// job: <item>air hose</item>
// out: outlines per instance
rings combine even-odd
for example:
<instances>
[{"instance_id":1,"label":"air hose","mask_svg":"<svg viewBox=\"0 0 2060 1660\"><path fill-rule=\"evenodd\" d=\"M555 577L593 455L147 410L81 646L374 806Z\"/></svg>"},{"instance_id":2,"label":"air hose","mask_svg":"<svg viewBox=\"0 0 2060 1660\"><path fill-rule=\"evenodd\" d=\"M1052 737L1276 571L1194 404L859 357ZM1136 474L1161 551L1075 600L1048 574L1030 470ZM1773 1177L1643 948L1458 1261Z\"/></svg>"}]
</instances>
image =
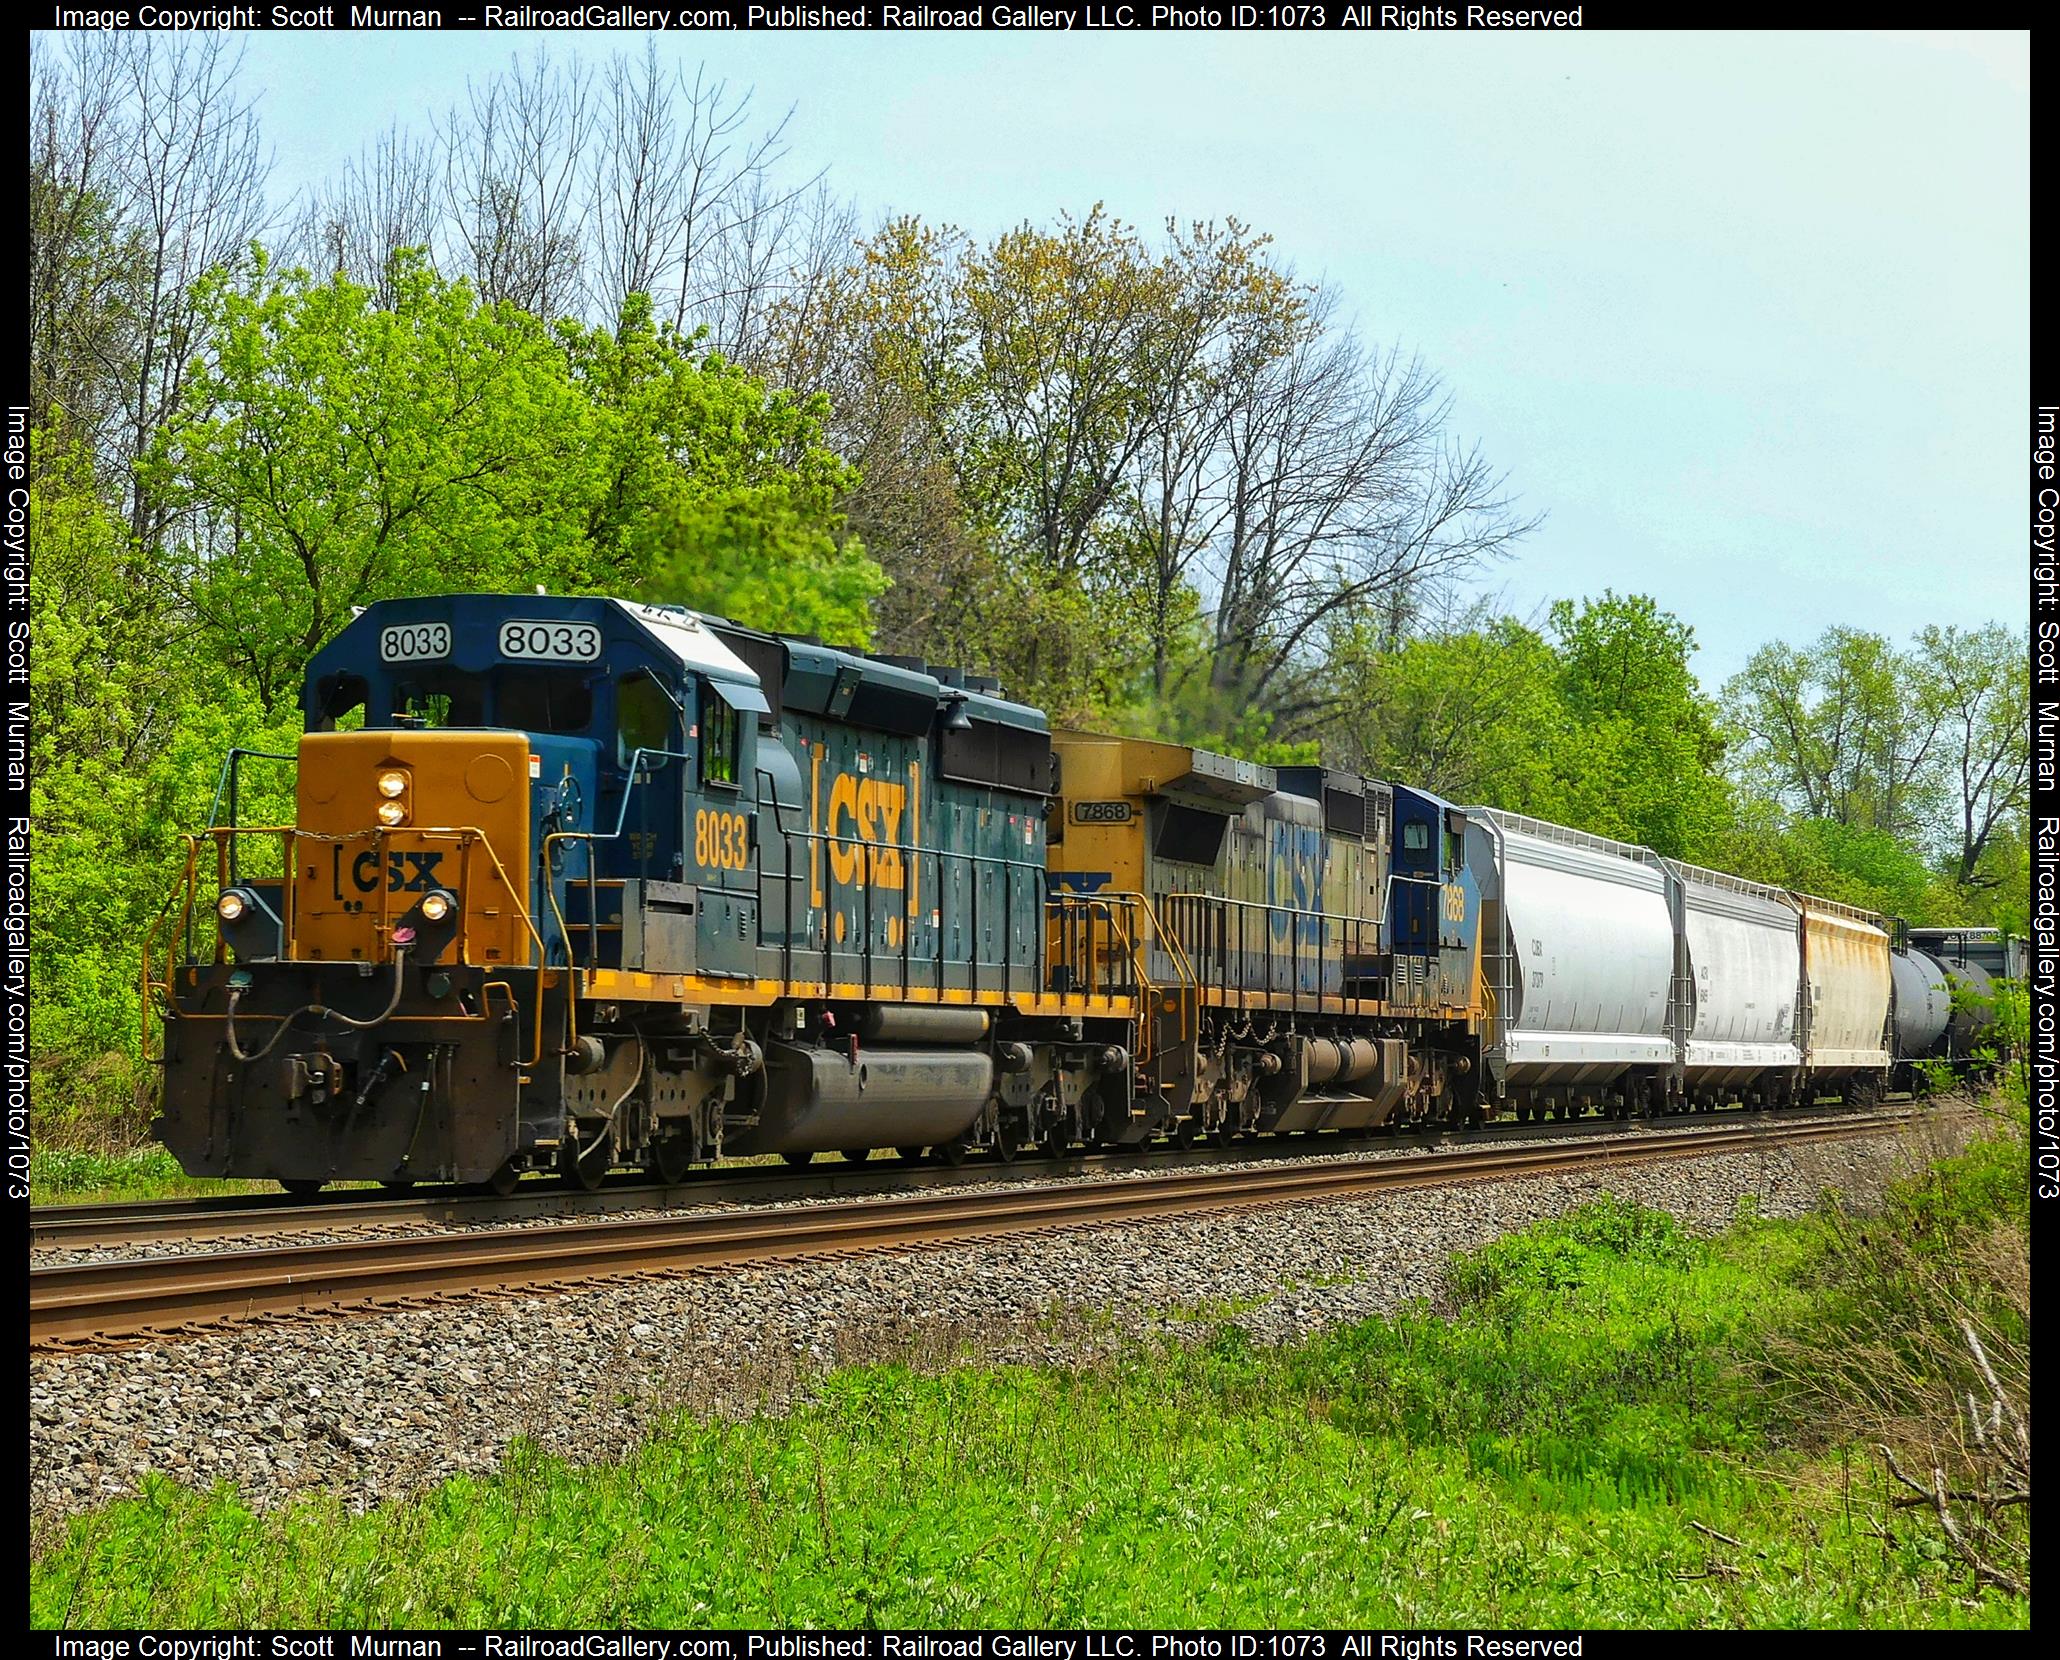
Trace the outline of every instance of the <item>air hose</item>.
<instances>
[{"instance_id":1,"label":"air hose","mask_svg":"<svg viewBox=\"0 0 2060 1660\"><path fill-rule=\"evenodd\" d=\"M225 1021L225 1038L231 1054L239 1062L247 1065L265 1059L279 1043L290 1026L304 1014L317 1013L355 1029L365 1029L381 1025L391 1017L398 1007L404 987L404 969L410 941L395 943L393 990L386 1007L376 1016L366 1019L356 1019L316 1002L305 1005L283 1017L269 1040L254 1053L246 1053L238 1042L235 1029L236 1010L247 985L232 984L229 991Z\"/></svg>"}]
</instances>

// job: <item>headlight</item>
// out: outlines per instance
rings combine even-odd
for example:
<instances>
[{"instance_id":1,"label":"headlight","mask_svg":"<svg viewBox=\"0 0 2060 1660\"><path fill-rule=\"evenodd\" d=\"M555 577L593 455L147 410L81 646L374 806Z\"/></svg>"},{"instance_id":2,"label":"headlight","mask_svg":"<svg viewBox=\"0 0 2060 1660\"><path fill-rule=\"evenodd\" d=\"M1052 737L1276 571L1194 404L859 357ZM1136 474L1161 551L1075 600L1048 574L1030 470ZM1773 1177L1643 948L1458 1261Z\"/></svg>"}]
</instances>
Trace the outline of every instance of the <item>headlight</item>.
<instances>
[{"instance_id":1,"label":"headlight","mask_svg":"<svg viewBox=\"0 0 2060 1660\"><path fill-rule=\"evenodd\" d=\"M380 774L377 780L376 786L381 796L391 799L400 797L405 792L408 780L405 773L393 769Z\"/></svg>"},{"instance_id":2,"label":"headlight","mask_svg":"<svg viewBox=\"0 0 2060 1660\"><path fill-rule=\"evenodd\" d=\"M420 901L420 911L425 920L432 922L441 922L452 910L453 902L450 895L441 891L432 891Z\"/></svg>"},{"instance_id":3,"label":"headlight","mask_svg":"<svg viewBox=\"0 0 2060 1660\"><path fill-rule=\"evenodd\" d=\"M234 922L242 916L247 908L244 895L236 890L229 890L220 896L216 907L218 915L223 921Z\"/></svg>"},{"instance_id":4,"label":"headlight","mask_svg":"<svg viewBox=\"0 0 2060 1660\"><path fill-rule=\"evenodd\" d=\"M380 803L376 811L377 819L381 825L390 828L405 824L407 816L406 809L402 803L391 799Z\"/></svg>"}]
</instances>

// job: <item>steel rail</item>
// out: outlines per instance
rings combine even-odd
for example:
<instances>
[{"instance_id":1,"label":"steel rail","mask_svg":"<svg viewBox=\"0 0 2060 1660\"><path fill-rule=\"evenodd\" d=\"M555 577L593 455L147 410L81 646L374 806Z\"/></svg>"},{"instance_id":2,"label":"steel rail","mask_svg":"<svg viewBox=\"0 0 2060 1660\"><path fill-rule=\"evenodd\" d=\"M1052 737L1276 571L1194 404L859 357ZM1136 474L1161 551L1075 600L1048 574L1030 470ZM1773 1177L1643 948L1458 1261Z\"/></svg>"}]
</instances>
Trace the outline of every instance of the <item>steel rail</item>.
<instances>
[{"instance_id":1,"label":"steel rail","mask_svg":"<svg viewBox=\"0 0 2060 1660\"><path fill-rule=\"evenodd\" d=\"M1875 1133L1899 1127L1907 1114L1876 1113L1827 1122L1638 1135L1609 1141L1295 1166L1277 1171L1212 1171L1013 1191L985 1188L938 1197L899 1197L828 1206L786 1207L453 1234L441 1233L31 1269L31 1347L183 1333L201 1326L256 1317L377 1308L454 1295L559 1287L618 1276L675 1273L1298 1202L1319 1202L1373 1192L1592 1170Z\"/></svg>"},{"instance_id":2,"label":"steel rail","mask_svg":"<svg viewBox=\"0 0 2060 1660\"><path fill-rule=\"evenodd\" d=\"M568 1187L557 1178L529 1179L508 1197L448 1186L395 1194L343 1188L312 1198L276 1193L37 1207L30 1212L31 1248L75 1248L422 1223L466 1226L531 1218L587 1216L625 1210L769 1202L824 1194L853 1196L984 1181L1013 1185L1126 1166L1150 1171L1316 1157L1354 1158L1372 1150L1412 1146L1450 1148L1559 1136L1574 1138L1641 1133L1619 1121L1593 1118L1539 1124L1500 1122L1472 1131L1409 1130L1374 1139L1286 1138L1182 1150L1157 1145L1146 1151L1085 1150L1057 1158L1026 1156L1005 1162L981 1156L959 1166L903 1163L891 1157L861 1163L835 1162L804 1167L731 1165L695 1170L678 1183L666 1184L627 1174L591 1191ZM1728 1125L1851 1120L1848 1108L1793 1108L1725 1115ZM1688 1121L1662 1120L1643 1123L1643 1133L1665 1133Z\"/></svg>"}]
</instances>

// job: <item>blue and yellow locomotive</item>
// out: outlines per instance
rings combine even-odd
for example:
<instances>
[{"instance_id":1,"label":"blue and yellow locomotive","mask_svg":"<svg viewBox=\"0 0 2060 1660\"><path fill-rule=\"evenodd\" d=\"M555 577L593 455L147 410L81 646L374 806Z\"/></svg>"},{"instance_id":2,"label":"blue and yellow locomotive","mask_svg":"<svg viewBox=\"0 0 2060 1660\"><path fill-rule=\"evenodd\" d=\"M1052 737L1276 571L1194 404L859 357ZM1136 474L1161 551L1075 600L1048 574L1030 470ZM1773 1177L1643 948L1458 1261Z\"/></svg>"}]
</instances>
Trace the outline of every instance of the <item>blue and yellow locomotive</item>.
<instances>
[{"instance_id":1,"label":"blue and yellow locomotive","mask_svg":"<svg viewBox=\"0 0 2060 1660\"><path fill-rule=\"evenodd\" d=\"M1272 769L1177 745L1062 731L1055 740L1062 784L1050 831L1050 878L1054 894L1136 893L1157 926L1147 959L1155 983L1179 987L1192 1014L1177 1050L1179 1077L1165 1077L1162 1128L1176 1136L1371 1128L1385 1123L1478 1118L1478 890L1465 865L1465 815L1433 795L1318 766Z\"/></svg>"},{"instance_id":2,"label":"blue and yellow locomotive","mask_svg":"<svg viewBox=\"0 0 2060 1660\"><path fill-rule=\"evenodd\" d=\"M162 1022L162 1136L190 1173L277 1178L295 1190L343 1179L513 1182L524 1170L554 1166L584 1185L625 1164L671 1177L694 1161L747 1153L993 1152L1472 1116L1478 1109L1478 890L1466 868L1464 817L1432 796L1318 768L1271 770L1177 746L1063 733L977 676L751 630L684 610L595 598L455 596L383 602L359 614L309 664L291 825L207 827L145 956L146 991Z\"/></svg>"}]
</instances>

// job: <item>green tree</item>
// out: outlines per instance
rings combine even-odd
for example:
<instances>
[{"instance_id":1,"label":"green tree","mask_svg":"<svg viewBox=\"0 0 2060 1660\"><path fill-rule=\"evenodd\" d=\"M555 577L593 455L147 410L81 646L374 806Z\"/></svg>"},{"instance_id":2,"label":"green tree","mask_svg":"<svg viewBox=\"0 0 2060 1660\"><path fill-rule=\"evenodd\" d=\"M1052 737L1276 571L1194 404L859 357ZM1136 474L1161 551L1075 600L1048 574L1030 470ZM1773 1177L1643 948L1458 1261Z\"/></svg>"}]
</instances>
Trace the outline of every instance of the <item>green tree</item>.
<instances>
[{"instance_id":1,"label":"green tree","mask_svg":"<svg viewBox=\"0 0 2060 1660\"><path fill-rule=\"evenodd\" d=\"M1952 878L1963 887L1988 888L2004 880L1988 868L1984 858L1998 833L2022 824L2026 811L2030 758L2030 678L2027 634L1994 624L1974 630L1928 626L1916 636L1914 658L1924 677L1926 699L1938 712L1948 855Z\"/></svg>"},{"instance_id":2,"label":"green tree","mask_svg":"<svg viewBox=\"0 0 2060 1660\"><path fill-rule=\"evenodd\" d=\"M1335 729L1342 755L1380 775L1419 783L1453 799L1505 808L1650 847L1669 856L1704 859L1727 831L1734 813L1728 784L1717 769L1723 750L1713 706L1692 672L1693 631L1647 597L1606 593L1601 599L1554 605L1547 635L1512 618L1469 612L1453 627L1389 645L1371 621L1337 639L1331 654L1347 710Z\"/></svg>"},{"instance_id":3,"label":"green tree","mask_svg":"<svg viewBox=\"0 0 2060 1660\"><path fill-rule=\"evenodd\" d=\"M1911 663L1879 635L1835 626L1806 649L1776 642L1760 649L1724 690L1728 716L1739 737L1738 762L1745 781L1803 815L1859 828L1914 834L1925 827L1937 804L1940 709Z\"/></svg>"},{"instance_id":4,"label":"green tree","mask_svg":"<svg viewBox=\"0 0 2060 1660\"><path fill-rule=\"evenodd\" d=\"M115 205L101 192L64 178L45 155L31 157L28 196L29 238L29 410L32 426L49 430L59 420L92 443L112 448L120 419L122 390L140 353L139 311L145 278L144 251L135 230L122 225Z\"/></svg>"},{"instance_id":5,"label":"green tree","mask_svg":"<svg viewBox=\"0 0 2060 1660\"><path fill-rule=\"evenodd\" d=\"M882 580L859 548L842 541L836 503L853 476L821 443L821 406L770 392L738 368L693 356L689 339L652 325L647 304L631 305L617 331L547 325L509 304L483 305L466 284L442 281L416 253L401 253L390 275L391 308L345 277L274 276L261 257L254 286L212 278L203 302L214 351L152 455L161 496L180 510L175 574L211 645L235 666L267 712L290 701L307 657L360 604L403 593L529 589L641 592L708 605L772 627L826 623L861 633Z\"/></svg>"},{"instance_id":6,"label":"green tree","mask_svg":"<svg viewBox=\"0 0 2060 1660\"><path fill-rule=\"evenodd\" d=\"M248 289L218 273L203 284L202 312L213 350L157 442L150 465L162 499L180 514L171 558L211 648L236 667L267 712L293 699L305 660L360 604L399 593L525 587L584 575L588 508L596 493L592 408L572 382L564 354L545 325L510 306L483 307L468 287L439 280L415 254L398 255L393 310L376 309L370 291L340 276L319 283L298 270L276 278L262 258Z\"/></svg>"},{"instance_id":7,"label":"green tree","mask_svg":"<svg viewBox=\"0 0 2060 1660\"><path fill-rule=\"evenodd\" d=\"M768 391L756 378L716 357L696 357L695 340L653 320L648 299L631 295L614 329L562 328L576 383L591 404L596 490L585 531L593 557L574 585L696 606L758 627L806 633L853 643L871 642L873 601L887 588L886 576L845 529L841 505L858 476L823 440L828 400Z\"/></svg>"},{"instance_id":8,"label":"green tree","mask_svg":"<svg viewBox=\"0 0 2060 1660\"><path fill-rule=\"evenodd\" d=\"M223 753L232 743L290 748L297 719L268 724L245 688L150 605L138 603L139 556L111 488L98 479L83 441L47 431L33 434L30 583L32 810L35 828L30 947L31 1012L39 1105L125 1111L136 1099L135 1047L140 1027L138 950L178 867L182 832L205 822ZM277 814L286 804L276 796L258 806Z\"/></svg>"},{"instance_id":9,"label":"green tree","mask_svg":"<svg viewBox=\"0 0 2060 1660\"><path fill-rule=\"evenodd\" d=\"M1151 240L1098 207L1048 227L1024 223L987 243L907 217L891 222L850 261L791 295L776 311L783 373L833 396L832 440L865 474L850 506L854 524L897 584L882 607L886 636L902 649L994 669L1019 692L1073 717L1139 709L1157 725L1223 717L1240 731L1269 718L1283 743L1313 739L1339 694L1325 646L1361 613L1406 611L1409 597L1492 556L1522 531L1477 455L1447 442L1448 406L1435 378L1413 359L1364 350L1322 289L1297 281L1261 237L1237 221L1168 226Z\"/></svg>"},{"instance_id":10,"label":"green tree","mask_svg":"<svg viewBox=\"0 0 2060 1660\"><path fill-rule=\"evenodd\" d=\"M1695 648L1693 629L1643 595L1620 596L1608 590L1600 600L1558 601L1550 612L1559 664L1559 688L1568 715L1568 739L1552 760L1568 820L1674 857L1704 858L1732 815L1728 788L1718 768L1724 751L1716 707L1702 692L1689 663Z\"/></svg>"},{"instance_id":11,"label":"green tree","mask_svg":"<svg viewBox=\"0 0 2060 1660\"><path fill-rule=\"evenodd\" d=\"M1557 806L1551 763L1566 731L1566 710L1559 689L1559 664L1548 640L1516 619L1476 614L1453 627L1383 649L1372 624L1362 624L1340 640L1338 662L1347 697L1333 732L1340 757L1378 776L1420 784L1453 800L1537 814Z\"/></svg>"}]
</instances>

